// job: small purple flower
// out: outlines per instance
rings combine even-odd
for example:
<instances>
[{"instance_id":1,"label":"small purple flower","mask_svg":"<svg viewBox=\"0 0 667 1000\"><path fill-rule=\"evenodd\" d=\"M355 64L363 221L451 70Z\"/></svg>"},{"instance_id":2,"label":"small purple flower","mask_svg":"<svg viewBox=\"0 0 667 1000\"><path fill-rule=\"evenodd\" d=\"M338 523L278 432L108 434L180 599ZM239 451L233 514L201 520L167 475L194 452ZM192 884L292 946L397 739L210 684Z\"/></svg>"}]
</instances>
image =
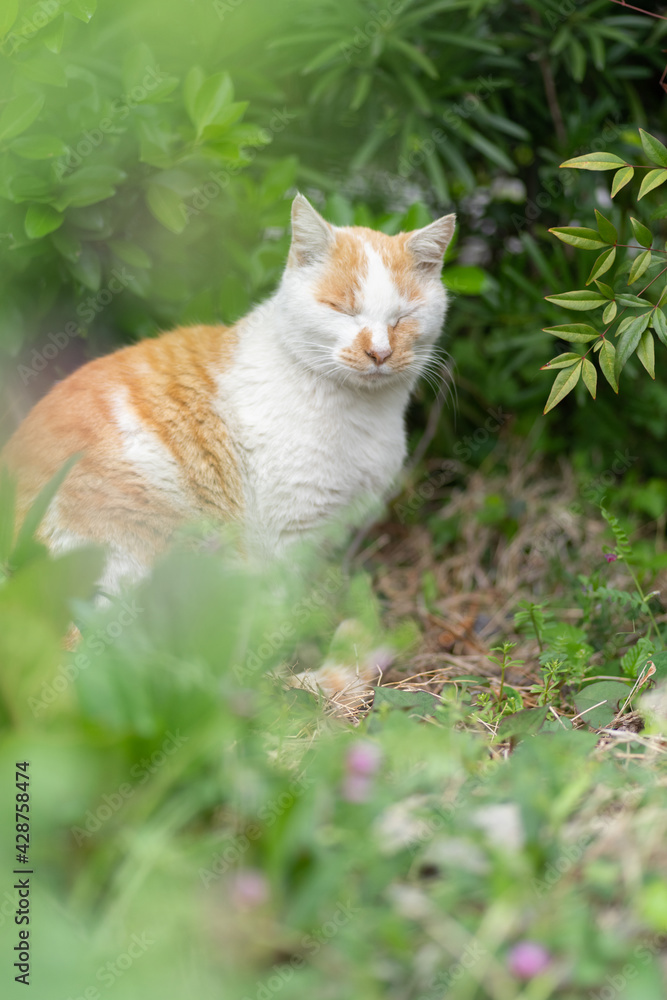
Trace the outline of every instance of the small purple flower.
<instances>
[{"instance_id":1,"label":"small purple flower","mask_svg":"<svg viewBox=\"0 0 667 1000\"><path fill-rule=\"evenodd\" d=\"M616 554L612 553L605 553L605 558L608 563L611 563L617 561L618 557Z\"/></svg>"},{"instance_id":2,"label":"small purple flower","mask_svg":"<svg viewBox=\"0 0 667 1000\"><path fill-rule=\"evenodd\" d=\"M379 768L382 757L382 751L375 744L365 741L357 741L348 749L345 760L345 771L341 791L342 797L347 801L357 803L367 801L370 797L372 791L373 777Z\"/></svg>"},{"instance_id":3,"label":"small purple flower","mask_svg":"<svg viewBox=\"0 0 667 1000\"><path fill-rule=\"evenodd\" d=\"M512 974L519 979L528 980L542 973L550 965L551 957L547 950L539 943L531 941L522 941L513 947L508 956L508 965Z\"/></svg>"},{"instance_id":4,"label":"small purple flower","mask_svg":"<svg viewBox=\"0 0 667 1000\"><path fill-rule=\"evenodd\" d=\"M379 747L372 743L359 741L355 743L349 748L346 758L346 769L349 775L357 775L372 776L377 770L381 761L382 753Z\"/></svg>"},{"instance_id":5,"label":"small purple flower","mask_svg":"<svg viewBox=\"0 0 667 1000\"><path fill-rule=\"evenodd\" d=\"M258 870L246 869L237 873L233 879L231 889L231 899L237 909L244 910L254 909L266 903L269 897L269 886L265 876Z\"/></svg>"},{"instance_id":6,"label":"small purple flower","mask_svg":"<svg viewBox=\"0 0 667 1000\"><path fill-rule=\"evenodd\" d=\"M341 791L342 796L346 801L354 803L361 803L367 801L370 797L372 786L372 782L368 776L359 774L347 774L343 781Z\"/></svg>"}]
</instances>

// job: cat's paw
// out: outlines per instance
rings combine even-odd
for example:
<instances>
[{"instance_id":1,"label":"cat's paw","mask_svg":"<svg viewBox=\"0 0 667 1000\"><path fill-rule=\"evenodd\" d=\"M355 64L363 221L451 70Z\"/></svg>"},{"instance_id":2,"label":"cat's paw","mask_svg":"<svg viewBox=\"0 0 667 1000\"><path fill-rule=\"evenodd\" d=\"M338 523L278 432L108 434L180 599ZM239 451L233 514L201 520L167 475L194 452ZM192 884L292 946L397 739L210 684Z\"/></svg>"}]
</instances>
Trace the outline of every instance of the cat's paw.
<instances>
[{"instance_id":1,"label":"cat's paw","mask_svg":"<svg viewBox=\"0 0 667 1000\"><path fill-rule=\"evenodd\" d=\"M347 619L340 624L332 639L327 657L321 667L316 670L307 670L292 676L290 686L299 687L325 698L336 714L345 715L355 712L371 703L373 686L381 681L383 675L393 662L396 654L389 646L374 646L372 634L356 619Z\"/></svg>"}]
</instances>

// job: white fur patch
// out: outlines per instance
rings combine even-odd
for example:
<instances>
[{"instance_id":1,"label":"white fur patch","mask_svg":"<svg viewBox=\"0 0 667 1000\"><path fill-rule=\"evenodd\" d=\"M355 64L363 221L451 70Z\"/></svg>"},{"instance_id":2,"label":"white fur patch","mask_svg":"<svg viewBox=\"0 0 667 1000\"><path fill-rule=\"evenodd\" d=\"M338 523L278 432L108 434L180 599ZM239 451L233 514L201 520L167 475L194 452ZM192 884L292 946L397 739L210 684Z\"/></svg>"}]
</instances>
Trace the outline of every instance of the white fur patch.
<instances>
[{"instance_id":1,"label":"white fur patch","mask_svg":"<svg viewBox=\"0 0 667 1000\"><path fill-rule=\"evenodd\" d=\"M376 250L367 243L365 250L367 261L367 271L362 288L362 300L363 304L361 318L363 325L370 329L372 348L377 351L385 351L390 349L388 327L397 316L407 307L402 298L390 273Z\"/></svg>"},{"instance_id":2,"label":"white fur patch","mask_svg":"<svg viewBox=\"0 0 667 1000\"><path fill-rule=\"evenodd\" d=\"M127 391L122 390L115 393L112 400L114 417L122 438L124 458L136 468L146 480L163 492L168 494L170 499L182 508L187 506L185 495L181 482L180 466L174 457L156 434L145 427L127 399Z\"/></svg>"}]
</instances>

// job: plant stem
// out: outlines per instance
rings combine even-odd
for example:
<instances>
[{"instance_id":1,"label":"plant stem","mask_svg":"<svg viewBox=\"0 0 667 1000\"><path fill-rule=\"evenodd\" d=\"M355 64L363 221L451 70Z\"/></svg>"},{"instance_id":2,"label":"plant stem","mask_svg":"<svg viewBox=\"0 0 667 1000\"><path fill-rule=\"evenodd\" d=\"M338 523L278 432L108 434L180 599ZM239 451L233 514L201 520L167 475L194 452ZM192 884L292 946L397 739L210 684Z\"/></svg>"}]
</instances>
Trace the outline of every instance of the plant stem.
<instances>
[{"instance_id":1,"label":"plant stem","mask_svg":"<svg viewBox=\"0 0 667 1000\"><path fill-rule=\"evenodd\" d=\"M636 589L647 610L652 626L655 631L656 639L661 649L664 649L664 645L656 620L635 574L626 557L625 561L628 571L630 574Z\"/></svg>"},{"instance_id":2,"label":"plant stem","mask_svg":"<svg viewBox=\"0 0 667 1000\"><path fill-rule=\"evenodd\" d=\"M543 646L539 629L535 616L533 607L531 604L530 613L531 619L537 640L540 653L544 652L543 651Z\"/></svg>"}]
</instances>

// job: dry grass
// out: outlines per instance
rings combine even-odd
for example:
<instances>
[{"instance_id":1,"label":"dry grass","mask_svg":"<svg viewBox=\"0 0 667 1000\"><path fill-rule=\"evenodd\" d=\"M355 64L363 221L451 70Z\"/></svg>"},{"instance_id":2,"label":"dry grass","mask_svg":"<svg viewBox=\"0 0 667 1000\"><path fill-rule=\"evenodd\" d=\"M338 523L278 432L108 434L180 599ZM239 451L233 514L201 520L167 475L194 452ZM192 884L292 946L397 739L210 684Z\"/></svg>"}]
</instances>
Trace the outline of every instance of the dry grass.
<instances>
[{"instance_id":1,"label":"dry grass","mask_svg":"<svg viewBox=\"0 0 667 1000\"><path fill-rule=\"evenodd\" d=\"M390 629L410 618L419 628L420 642L383 676L382 683L410 690L426 690L440 696L447 685L456 685L459 677L472 675L491 679L492 690L499 669L490 657L492 649L504 641L516 642L512 655L524 663L509 670L505 681L521 692L526 708L537 703L529 688L541 678L537 642L513 629L513 615L521 599L558 605L558 618L576 625L582 610L571 604L576 577L604 566L609 586L633 590L623 564L603 564L603 544L612 542L606 523L593 506L585 513L573 468L562 459L557 473L546 471L543 460L531 457L515 441L500 442L494 457L478 470L450 467L452 481L431 491L427 484L442 481L442 461L428 462L426 478L398 499L391 516L368 532L354 562L371 573L375 591L382 603L384 624ZM603 745L619 744L630 730L636 744L636 725L628 713L604 736ZM437 546L437 522L457 524L456 538ZM635 642L637 635L628 630L627 641L622 637L618 655ZM409 524L399 516L412 501L414 513ZM488 511L495 506L508 512L504 518L488 517ZM430 600L424 597L424 578L430 578Z\"/></svg>"}]
</instances>

